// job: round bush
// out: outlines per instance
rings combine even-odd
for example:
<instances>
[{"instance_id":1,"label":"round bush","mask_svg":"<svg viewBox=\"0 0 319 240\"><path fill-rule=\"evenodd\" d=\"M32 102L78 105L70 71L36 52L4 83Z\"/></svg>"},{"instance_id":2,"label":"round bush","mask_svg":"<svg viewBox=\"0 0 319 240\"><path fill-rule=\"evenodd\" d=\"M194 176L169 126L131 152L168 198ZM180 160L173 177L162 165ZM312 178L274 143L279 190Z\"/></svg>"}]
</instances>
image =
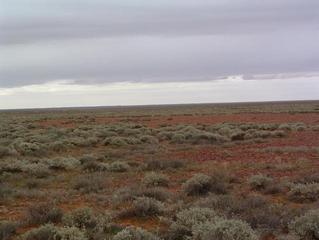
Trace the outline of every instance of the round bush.
<instances>
[{"instance_id":1,"label":"round bush","mask_svg":"<svg viewBox=\"0 0 319 240\"><path fill-rule=\"evenodd\" d=\"M308 211L304 216L298 217L289 224L289 229L297 234L301 239L308 240L318 240L319 238L319 209Z\"/></svg>"},{"instance_id":2,"label":"round bush","mask_svg":"<svg viewBox=\"0 0 319 240\"><path fill-rule=\"evenodd\" d=\"M258 240L257 236L250 226L246 223L240 220L230 220L219 218L212 222L208 222L195 226L193 230L193 238L197 240L209 240L213 239L224 240Z\"/></svg>"},{"instance_id":3,"label":"round bush","mask_svg":"<svg viewBox=\"0 0 319 240\"><path fill-rule=\"evenodd\" d=\"M170 226L169 233L169 239L183 239L188 236L188 237L192 235L192 231L194 227L195 226L201 224L205 222L210 221L216 217L216 212L208 208L191 208L189 209L183 210L176 214L176 221Z\"/></svg>"},{"instance_id":4,"label":"round bush","mask_svg":"<svg viewBox=\"0 0 319 240\"><path fill-rule=\"evenodd\" d=\"M143 184L148 187L167 187L169 183L169 178L165 175L153 172L146 175L143 180Z\"/></svg>"},{"instance_id":5,"label":"round bush","mask_svg":"<svg viewBox=\"0 0 319 240\"><path fill-rule=\"evenodd\" d=\"M144 216L153 216L161 214L164 210L164 205L163 203L152 198L146 197L139 197L141 198L137 198L133 203L133 207L134 213L136 216L146 217Z\"/></svg>"},{"instance_id":6,"label":"round bush","mask_svg":"<svg viewBox=\"0 0 319 240\"><path fill-rule=\"evenodd\" d=\"M128 227L123 230L115 235L113 239L114 240L159 240L161 239L151 233L140 228Z\"/></svg>"},{"instance_id":7,"label":"round bush","mask_svg":"<svg viewBox=\"0 0 319 240\"><path fill-rule=\"evenodd\" d=\"M265 189L273 183L273 179L270 177L265 176L260 174L256 175L254 175L250 177L249 181L249 185L250 185L252 189L257 190L263 190Z\"/></svg>"},{"instance_id":8,"label":"round bush","mask_svg":"<svg viewBox=\"0 0 319 240\"><path fill-rule=\"evenodd\" d=\"M204 174L197 174L185 182L182 186L182 190L188 195L201 195L205 194L209 192L211 187L210 177Z\"/></svg>"}]
</instances>

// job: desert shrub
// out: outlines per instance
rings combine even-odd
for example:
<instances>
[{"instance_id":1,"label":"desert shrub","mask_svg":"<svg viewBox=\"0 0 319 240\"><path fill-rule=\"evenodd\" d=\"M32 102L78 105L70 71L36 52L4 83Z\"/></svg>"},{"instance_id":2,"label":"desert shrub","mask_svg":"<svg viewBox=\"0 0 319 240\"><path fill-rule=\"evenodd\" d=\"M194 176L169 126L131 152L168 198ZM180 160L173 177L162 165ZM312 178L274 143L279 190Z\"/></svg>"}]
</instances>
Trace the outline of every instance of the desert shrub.
<instances>
[{"instance_id":1,"label":"desert shrub","mask_svg":"<svg viewBox=\"0 0 319 240\"><path fill-rule=\"evenodd\" d=\"M288 131L292 129L290 125L288 124L280 124L278 127L279 130L284 130Z\"/></svg>"},{"instance_id":2,"label":"desert shrub","mask_svg":"<svg viewBox=\"0 0 319 240\"><path fill-rule=\"evenodd\" d=\"M226 194L228 191L229 182L232 182L237 180L233 177L222 171L215 171L210 177L210 189L209 191L216 194Z\"/></svg>"},{"instance_id":3,"label":"desert shrub","mask_svg":"<svg viewBox=\"0 0 319 240\"><path fill-rule=\"evenodd\" d=\"M48 159L46 162L50 169L57 170L70 170L75 168L80 165L80 161L74 158L56 158L52 159Z\"/></svg>"},{"instance_id":4,"label":"desert shrub","mask_svg":"<svg viewBox=\"0 0 319 240\"><path fill-rule=\"evenodd\" d=\"M11 173L19 173L24 171L25 167L26 164L27 166L27 162L23 161L13 160L9 161L4 161L0 162L0 173L6 172Z\"/></svg>"},{"instance_id":5,"label":"desert shrub","mask_svg":"<svg viewBox=\"0 0 319 240\"><path fill-rule=\"evenodd\" d=\"M311 210L306 213L302 216L295 219L289 224L289 229L297 234L301 239L306 240L315 240L319 239L319 211L318 209L316 210Z\"/></svg>"},{"instance_id":6,"label":"desert shrub","mask_svg":"<svg viewBox=\"0 0 319 240\"><path fill-rule=\"evenodd\" d=\"M170 169L175 169L180 168L184 166L184 162L180 160L163 160L155 159L145 160L145 170L150 170L152 171Z\"/></svg>"},{"instance_id":7,"label":"desert shrub","mask_svg":"<svg viewBox=\"0 0 319 240\"><path fill-rule=\"evenodd\" d=\"M89 162L95 161L97 160L95 156L88 154L84 155L79 158L79 160L81 164L85 164Z\"/></svg>"},{"instance_id":8,"label":"desert shrub","mask_svg":"<svg viewBox=\"0 0 319 240\"><path fill-rule=\"evenodd\" d=\"M96 227L97 225L97 219L94 214L91 208L84 207L86 208L82 208L76 209L64 215L63 220L62 220L65 225L71 227L76 227L82 229L92 229Z\"/></svg>"},{"instance_id":9,"label":"desert shrub","mask_svg":"<svg viewBox=\"0 0 319 240\"><path fill-rule=\"evenodd\" d=\"M135 196L136 197L138 189L137 188L133 188L125 187L126 188L122 188L115 190L115 191L112 196L112 202L117 205L120 204L128 202L134 200Z\"/></svg>"},{"instance_id":10,"label":"desert shrub","mask_svg":"<svg viewBox=\"0 0 319 240\"><path fill-rule=\"evenodd\" d=\"M50 203L41 203L43 204L33 205L35 206L30 206L27 210L25 218L26 222L30 224L36 224L55 223L60 222L62 218L63 214L62 210L56 207Z\"/></svg>"},{"instance_id":11,"label":"desert shrub","mask_svg":"<svg viewBox=\"0 0 319 240\"><path fill-rule=\"evenodd\" d=\"M245 136L245 132L240 130L238 130L233 132L232 132L230 136L231 140L234 141L244 140Z\"/></svg>"},{"instance_id":12,"label":"desert shrub","mask_svg":"<svg viewBox=\"0 0 319 240\"><path fill-rule=\"evenodd\" d=\"M163 190L165 189L159 188L145 188L133 187L131 188L123 188L119 189L113 194L112 198L112 202L116 205L129 202L132 201L138 197L146 197L155 199L159 201L163 202L170 198L171 196L170 192Z\"/></svg>"},{"instance_id":13,"label":"desert shrub","mask_svg":"<svg viewBox=\"0 0 319 240\"><path fill-rule=\"evenodd\" d=\"M188 179L184 184L183 182L182 188L183 192L187 194L188 195L201 195L206 194L210 191L211 185L211 179L209 176L202 174L197 174L192 177L193 178Z\"/></svg>"},{"instance_id":14,"label":"desert shrub","mask_svg":"<svg viewBox=\"0 0 319 240\"><path fill-rule=\"evenodd\" d=\"M6 198L11 195L14 191L13 192L12 186L11 188L8 184L2 183L0 181L0 201Z\"/></svg>"},{"instance_id":15,"label":"desert shrub","mask_svg":"<svg viewBox=\"0 0 319 240\"><path fill-rule=\"evenodd\" d=\"M64 151L68 148L69 144L67 141L56 141L54 142L50 144L49 143L49 148L52 150L56 152L60 152Z\"/></svg>"},{"instance_id":16,"label":"desert shrub","mask_svg":"<svg viewBox=\"0 0 319 240\"><path fill-rule=\"evenodd\" d=\"M14 145L16 151L20 154L24 156L42 156L46 154L47 152L47 151L46 147L42 144L25 142L16 142Z\"/></svg>"},{"instance_id":17,"label":"desert shrub","mask_svg":"<svg viewBox=\"0 0 319 240\"><path fill-rule=\"evenodd\" d=\"M104 138L103 144L106 145L110 145L120 147L128 145L127 140L127 138L123 137L116 136L114 137L109 137L105 139Z\"/></svg>"},{"instance_id":18,"label":"desert shrub","mask_svg":"<svg viewBox=\"0 0 319 240\"><path fill-rule=\"evenodd\" d=\"M184 134L180 133L175 133L170 137L172 138L170 138L173 143L180 143L178 144L184 143L186 142L186 138Z\"/></svg>"},{"instance_id":19,"label":"desert shrub","mask_svg":"<svg viewBox=\"0 0 319 240\"><path fill-rule=\"evenodd\" d=\"M11 238L16 232L17 224L13 222L9 221L0 221L0 239L3 240L7 240Z\"/></svg>"},{"instance_id":20,"label":"desert shrub","mask_svg":"<svg viewBox=\"0 0 319 240\"><path fill-rule=\"evenodd\" d=\"M257 240L258 238L255 232L251 228L248 224L240 220L229 220L221 218L217 218L212 222L207 222L197 225L193 229L193 235L194 239L199 240L209 240L213 239L226 240Z\"/></svg>"},{"instance_id":21,"label":"desert shrub","mask_svg":"<svg viewBox=\"0 0 319 240\"><path fill-rule=\"evenodd\" d=\"M311 174L298 179L297 180L298 183L304 183L302 184L311 183L319 183L319 173L313 173L315 174Z\"/></svg>"},{"instance_id":22,"label":"desert shrub","mask_svg":"<svg viewBox=\"0 0 319 240\"><path fill-rule=\"evenodd\" d=\"M319 183L313 183L305 184L299 183L301 184L295 184L290 187L290 191L288 192L288 196L291 200L299 202L311 202L315 201L319 199Z\"/></svg>"},{"instance_id":23,"label":"desert shrub","mask_svg":"<svg viewBox=\"0 0 319 240\"><path fill-rule=\"evenodd\" d=\"M160 240L160 239L151 233L146 231L140 228L128 227L118 233L114 236L113 240Z\"/></svg>"},{"instance_id":24,"label":"desert shrub","mask_svg":"<svg viewBox=\"0 0 319 240\"><path fill-rule=\"evenodd\" d=\"M165 175L153 172L152 173L146 174L143 180L143 184L148 187L167 187L169 183L169 178Z\"/></svg>"},{"instance_id":25,"label":"desert shrub","mask_svg":"<svg viewBox=\"0 0 319 240\"><path fill-rule=\"evenodd\" d=\"M287 134L285 131L281 130L274 130L276 131L272 131L271 134L272 137L281 138L286 136Z\"/></svg>"},{"instance_id":26,"label":"desert shrub","mask_svg":"<svg viewBox=\"0 0 319 240\"><path fill-rule=\"evenodd\" d=\"M267 187L273 183L273 179L270 177L265 176L260 174L256 175L254 175L250 177L248 181L251 188L255 190L263 190L267 188Z\"/></svg>"},{"instance_id":27,"label":"desert shrub","mask_svg":"<svg viewBox=\"0 0 319 240\"><path fill-rule=\"evenodd\" d=\"M138 197L133 203L132 207L121 214L121 216L128 216L132 215L140 217L156 216L162 214L164 211L164 204L161 202L152 198L146 197Z\"/></svg>"},{"instance_id":28,"label":"desert shrub","mask_svg":"<svg viewBox=\"0 0 319 240\"><path fill-rule=\"evenodd\" d=\"M116 172L124 172L128 171L130 167L126 162L120 161L115 161L108 165L107 169L109 170L107 171Z\"/></svg>"},{"instance_id":29,"label":"desert shrub","mask_svg":"<svg viewBox=\"0 0 319 240\"><path fill-rule=\"evenodd\" d=\"M25 165L24 172L26 172L30 175L39 178L45 178L49 176L50 176L50 171L46 165L42 163L30 163Z\"/></svg>"},{"instance_id":30,"label":"desert shrub","mask_svg":"<svg viewBox=\"0 0 319 240\"><path fill-rule=\"evenodd\" d=\"M11 155L10 153L10 149L8 147L0 146L0 158Z\"/></svg>"},{"instance_id":31,"label":"desert shrub","mask_svg":"<svg viewBox=\"0 0 319 240\"><path fill-rule=\"evenodd\" d=\"M73 189L86 193L98 192L102 190L103 190L105 183L104 185L104 180L102 176L100 175L82 175L78 177L77 177L74 182L73 185Z\"/></svg>"},{"instance_id":32,"label":"desert shrub","mask_svg":"<svg viewBox=\"0 0 319 240\"><path fill-rule=\"evenodd\" d=\"M223 127L222 127L218 129L218 133L225 136L230 136L232 133L232 129L226 126L225 126ZM210 130L215 130L214 128Z\"/></svg>"},{"instance_id":33,"label":"desert shrub","mask_svg":"<svg viewBox=\"0 0 319 240\"><path fill-rule=\"evenodd\" d=\"M207 197L199 200L193 205L200 207L209 208L213 209L220 215L224 215L231 218L235 217L249 223L253 228L274 229L279 228L282 220L283 213L289 212L285 209L281 209L281 207L268 203L264 197L258 196L248 196L244 198L235 197L231 195L211 195Z\"/></svg>"},{"instance_id":34,"label":"desert shrub","mask_svg":"<svg viewBox=\"0 0 319 240\"><path fill-rule=\"evenodd\" d=\"M31 230L27 232L21 236L21 240L56 240L55 237L58 232L58 229L52 224L47 224Z\"/></svg>"},{"instance_id":35,"label":"desert shrub","mask_svg":"<svg viewBox=\"0 0 319 240\"><path fill-rule=\"evenodd\" d=\"M138 196L142 196L152 198L157 200L163 202L171 198L171 193L162 188L154 187L156 188L150 188L142 189L138 191Z\"/></svg>"},{"instance_id":36,"label":"desert shrub","mask_svg":"<svg viewBox=\"0 0 319 240\"><path fill-rule=\"evenodd\" d=\"M55 236L54 237L55 240L88 240L84 231L80 230L79 228L73 227L61 227L63 228L59 228Z\"/></svg>"},{"instance_id":37,"label":"desert shrub","mask_svg":"<svg viewBox=\"0 0 319 240\"><path fill-rule=\"evenodd\" d=\"M191 236L193 228L197 225L205 222L210 221L216 217L217 216L215 212L211 209L205 208L189 208L191 209L186 209L181 211L176 214L176 221L172 223L169 229L169 239L177 240L178 239L184 239L185 236Z\"/></svg>"},{"instance_id":38,"label":"desert shrub","mask_svg":"<svg viewBox=\"0 0 319 240\"><path fill-rule=\"evenodd\" d=\"M107 170L109 165L105 163L100 162L93 160L95 161L89 161L83 164L82 166L82 170L90 172L104 171Z\"/></svg>"},{"instance_id":39,"label":"desert shrub","mask_svg":"<svg viewBox=\"0 0 319 240\"><path fill-rule=\"evenodd\" d=\"M152 136L146 135L144 135L139 138L142 143L151 144L157 144L159 143L158 139Z\"/></svg>"},{"instance_id":40,"label":"desert shrub","mask_svg":"<svg viewBox=\"0 0 319 240\"><path fill-rule=\"evenodd\" d=\"M279 183L274 183L276 184L271 184L267 186L266 187L263 191L263 193L268 194L274 194L281 193L283 191L284 187L283 185Z\"/></svg>"},{"instance_id":41,"label":"desert shrub","mask_svg":"<svg viewBox=\"0 0 319 240\"><path fill-rule=\"evenodd\" d=\"M261 131L256 131L253 133L253 137L256 138L267 138L271 136L271 132L269 131L263 130L259 130Z\"/></svg>"},{"instance_id":42,"label":"desert shrub","mask_svg":"<svg viewBox=\"0 0 319 240\"><path fill-rule=\"evenodd\" d=\"M105 129L103 130L98 131L96 135L101 138L104 138L117 136L117 133L114 131Z\"/></svg>"}]
</instances>

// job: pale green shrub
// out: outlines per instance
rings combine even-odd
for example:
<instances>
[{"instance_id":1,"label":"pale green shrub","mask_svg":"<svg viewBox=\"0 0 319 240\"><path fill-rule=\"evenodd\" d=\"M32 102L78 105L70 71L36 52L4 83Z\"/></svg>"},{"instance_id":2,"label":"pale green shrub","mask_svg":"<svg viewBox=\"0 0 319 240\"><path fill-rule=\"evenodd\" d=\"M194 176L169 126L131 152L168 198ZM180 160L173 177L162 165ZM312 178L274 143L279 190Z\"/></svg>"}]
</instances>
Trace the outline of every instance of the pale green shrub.
<instances>
[{"instance_id":1,"label":"pale green shrub","mask_svg":"<svg viewBox=\"0 0 319 240\"><path fill-rule=\"evenodd\" d=\"M204 174L196 174L191 178L186 181L182 186L182 191L188 195L201 195L205 194L209 192L211 187L210 177Z\"/></svg>"},{"instance_id":2,"label":"pale green shrub","mask_svg":"<svg viewBox=\"0 0 319 240\"><path fill-rule=\"evenodd\" d=\"M86 193L99 192L103 190L105 186L105 182L103 176L99 175L82 175L75 179L75 180L73 184L73 189L77 190L81 192Z\"/></svg>"},{"instance_id":3,"label":"pale green shrub","mask_svg":"<svg viewBox=\"0 0 319 240\"><path fill-rule=\"evenodd\" d=\"M294 201L300 202L304 202L306 201L310 202L315 201L319 199L319 183L311 183L305 184L299 183L301 184L295 184L290 187L290 191L288 193L289 198Z\"/></svg>"},{"instance_id":4,"label":"pale green shrub","mask_svg":"<svg viewBox=\"0 0 319 240\"><path fill-rule=\"evenodd\" d=\"M23 240L55 240L55 236L57 235L58 231L57 227L56 227L52 224L47 224L31 230L23 234L20 239Z\"/></svg>"},{"instance_id":5,"label":"pale green shrub","mask_svg":"<svg viewBox=\"0 0 319 240\"><path fill-rule=\"evenodd\" d=\"M97 226L97 220L91 208L85 207L86 208L81 208L74 210L69 213L65 214L62 220L62 221L66 226L75 227L82 229L91 229Z\"/></svg>"},{"instance_id":6,"label":"pale green shrub","mask_svg":"<svg viewBox=\"0 0 319 240\"><path fill-rule=\"evenodd\" d=\"M176 214L176 221L172 223L169 229L169 233L170 239L184 239L185 236L191 236L193 228L199 224L206 223L204 222L211 221L218 216L216 215L214 210L207 208L199 208L195 207L195 208L186 209L181 211Z\"/></svg>"},{"instance_id":7,"label":"pale green shrub","mask_svg":"<svg viewBox=\"0 0 319 240\"><path fill-rule=\"evenodd\" d=\"M153 172L152 173L146 174L146 175L143 180L143 184L148 187L167 187L169 183L169 178L165 175Z\"/></svg>"},{"instance_id":8,"label":"pale green shrub","mask_svg":"<svg viewBox=\"0 0 319 240\"><path fill-rule=\"evenodd\" d=\"M257 174L259 175L254 175L249 178L248 182L251 188L255 190L263 190L267 188L267 187L273 183L273 179L270 177L265 176L261 174Z\"/></svg>"},{"instance_id":9,"label":"pale green shrub","mask_svg":"<svg viewBox=\"0 0 319 240\"><path fill-rule=\"evenodd\" d=\"M134 214L137 216L145 217L148 216L153 216L158 215L164 212L164 204L161 202L155 199L147 197L139 197L133 202L133 206Z\"/></svg>"},{"instance_id":10,"label":"pale green shrub","mask_svg":"<svg viewBox=\"0 0 319 240\"><path fill-rule=\"evenodd\" d=\"M0 239L3 240L7 240L16 233L17 224L13 222L9 221L0 221Z\"/></svg>"},{"instance_id":11,"label":"pale green shrub","mask_svg":"<svg viewBox=\"0 0 319 240\"><path fill-rule=\"evenodd\" d=\"M158 237L147 231L140 228L130 227L125 228L125 229L118 233L114 236L113 240L161 240Z\"/></svg>"},{"instance_id":12,"label":"pale green shrub","mask_svg":"<svg viewBox=\"0 0 319 240\"><path fill-rule=\"evenodd\" d=\"M301 239L306 240L315 240L319 239L319 210L317 209L315 210L311 210L307 212L307 213L300 217L298 217L289 224L289 229L297 234Z\"/></svg>"},{"instance_id":13,"label":"pale green shrub","mask_svg":"<svg viewBox=\"0 0 319 240\"><path fill-rule=\"evenodd\" d=\"M63 228L59 228L58 231L55 236L55 240L88 240L88 238L86 236L85 232L76 227L61 227Z\"/></svg>"},{"instance_id":14,"label":"pale green shrub","mask_svg":"<svg viewBox=\"0 0 319 240\"><path fill-rule=\"evenodd\" d=\"M257 240L258 238L256 234L248 224L240 220L229 220L221 218L217 218L212 222L206 222L202 224L196 225L193 229L193 239L200 240L209 240L213 239L224 240Z\"/></svg>"},{"instance_id":15,"label":"pale green shrub","mask_svg":"<svg viewBox=\"0 0 319 240\"><path fill-rule=\"evenodd\" d=\"M80 165L80 161L74 158L70 157L71 158L58 158L50 159L46 160L46 164L48 165L50 169L57 170L71 170L79 166Z\"/></svg>"},{"instance_id":16,"label":"pale green shrub","mask_svg":"<svg viewBox=\"0 0 319 240\"><path fill-rule=\"evenodd\" d=\"M130 167L126 162L120 161L115 161L108 165L107 169L109 170L107 171L116 172L124 172L128 171Z\"/></svg>"}]
</instances>

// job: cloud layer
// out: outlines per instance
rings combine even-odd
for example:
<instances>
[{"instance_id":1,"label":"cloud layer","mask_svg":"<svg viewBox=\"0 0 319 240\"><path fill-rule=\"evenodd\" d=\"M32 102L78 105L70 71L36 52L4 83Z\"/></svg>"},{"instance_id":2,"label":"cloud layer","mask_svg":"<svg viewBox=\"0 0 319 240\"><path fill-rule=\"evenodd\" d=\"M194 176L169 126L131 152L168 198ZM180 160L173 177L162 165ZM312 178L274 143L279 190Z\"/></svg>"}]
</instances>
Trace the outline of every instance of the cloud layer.
<instances>
[{"instance_id":1,"label":"cloud layer","mask_svg":"<svg viewBox=\"0 0 319 240\"><path fill-rule=\"evenodd\" d=\"M81 0L0 0L0 70L0 87L7 88L38 84L65 79L69 79L78 84L93 84L127 82L189 82L211 80L222 76L237 75L245 75L247 79L255 75L319 71L319 14L319 2L315 0L270 0L266 1L244 0L200 0L196 1L186 0L141 1L133 0L114 0L110 1L94 0L87 1Z\"/></svg>"},{"instance_id":2,"label":"cloud layer","mask_svg":"<svg viewBox=\"0 0 319 240\"><path fill-rule=\"evenodd\" d=\"M233 102L256 101L304 100L312 100L317 97L319 90L319 86L318 75L304 77L290 77L286 79L250 80L245 80L238 76L233 76L226 79L219 79L212 81L174 82L142 83L131 83L125 82L94 85L88 85L78 84L67 80L42 84L11 88L0 89L0 109L15 108L28 108L90 106L131 105L162 104L181 103Z\"/></svg>"}]
</instances>

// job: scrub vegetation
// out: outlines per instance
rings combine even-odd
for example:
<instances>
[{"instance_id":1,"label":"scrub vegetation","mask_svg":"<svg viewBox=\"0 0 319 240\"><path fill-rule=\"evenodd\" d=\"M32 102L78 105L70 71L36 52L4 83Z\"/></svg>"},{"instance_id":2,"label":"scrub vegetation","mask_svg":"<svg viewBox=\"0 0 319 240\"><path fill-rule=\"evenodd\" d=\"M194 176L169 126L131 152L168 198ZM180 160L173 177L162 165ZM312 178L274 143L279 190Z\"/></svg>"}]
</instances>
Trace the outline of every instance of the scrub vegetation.
<instances>
[{"instance_id":1,"label":"scrub vegetation","mask_svg":"<svg viewBox=\"0 0 319 240\"><path fill-rule=\"evenodd\" d=\"M0 240L153 240L247 240L294 239L319 240L319 102L287 102L282 103L218 104L126 107L5 111L0 112Z\"/></svg>"}]
</instances>

